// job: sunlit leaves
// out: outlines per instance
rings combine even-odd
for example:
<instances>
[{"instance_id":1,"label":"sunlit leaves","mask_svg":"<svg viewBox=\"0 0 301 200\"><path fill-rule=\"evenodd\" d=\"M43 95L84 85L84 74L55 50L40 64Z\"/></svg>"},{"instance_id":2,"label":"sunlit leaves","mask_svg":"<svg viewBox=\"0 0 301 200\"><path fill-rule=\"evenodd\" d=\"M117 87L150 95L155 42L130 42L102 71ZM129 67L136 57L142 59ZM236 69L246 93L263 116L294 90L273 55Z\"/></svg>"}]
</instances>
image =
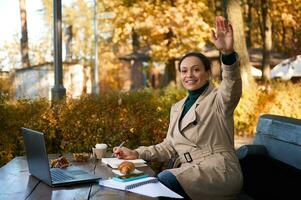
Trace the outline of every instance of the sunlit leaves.
<instances>
[{"instance_id":1,"label":"sunlit leaves","mask_svg":"<svg viewBox=\"0 0 301 200\"><path fill-rule=\"evenodd\" d=\"M272 34L273 42L273 49L277 50L278 52L282 52L286 54L294 54L298 51L300 51L301 40L299 39L301 35L300 32L301 31L300 26L297 25L301 23L301 0L290 1L274 0L268 0L268 6L269 14L272 20L272 28L273 30ZM252 36L253 47L257 47L262 45L262 40L260 39L261 35L258 34L259 30L259 26L253 26L251 30ZM254 1L252 13L253 23L254 24L258 23L259 17L261 17L261 13L259 8L261 1Z\"/></svg>"},{"instance_id":2,"label":"sunlit leaves","mask_svg":"<svg viewBox=\"0 0 301 200\"><path fill-rule=\"evenodd\" d=\"M172 3L169 1L134 1L130 4L120 4L120 1L104 1L103 4L107 6L107 10L116 13L116 18L112 19L112 23L115 27L113 34L113 42L120 46L124 45L128 47L129 52L131 52L130 40L132 31L134 30L141 36L140 38L142 46L150 48L149 52L154 60L161 61L166 61L170 58L180 57L185 52L199 49L208 41L210 30L210 26L208 25L212 20L213 15L208 9L205 3L201 1L191 1L179 0Z\"/></svg>"}]
</instances>

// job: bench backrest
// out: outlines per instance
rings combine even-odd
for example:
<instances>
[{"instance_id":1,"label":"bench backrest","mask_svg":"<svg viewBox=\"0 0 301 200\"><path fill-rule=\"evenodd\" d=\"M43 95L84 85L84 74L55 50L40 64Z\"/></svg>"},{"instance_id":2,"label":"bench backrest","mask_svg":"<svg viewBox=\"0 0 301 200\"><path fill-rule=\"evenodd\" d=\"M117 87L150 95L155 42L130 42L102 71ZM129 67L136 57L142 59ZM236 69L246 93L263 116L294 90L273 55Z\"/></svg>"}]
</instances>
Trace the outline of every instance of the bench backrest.
<instances>
[{"instance_id":1,"label":"bench backrest","mask_svg":"<svg viewBox=\"0 0 301 200\"><path fill-rule=\"evenodd\" d=\"M261 116L260 117L257 125L256 136L253 143L256 144L260 144L265 146L267 150L270 157L274 158L297 168L301 170L301 120L293 118L286 117L274 115L270 115L266 114Z\"/></svg>"}]
</instances>

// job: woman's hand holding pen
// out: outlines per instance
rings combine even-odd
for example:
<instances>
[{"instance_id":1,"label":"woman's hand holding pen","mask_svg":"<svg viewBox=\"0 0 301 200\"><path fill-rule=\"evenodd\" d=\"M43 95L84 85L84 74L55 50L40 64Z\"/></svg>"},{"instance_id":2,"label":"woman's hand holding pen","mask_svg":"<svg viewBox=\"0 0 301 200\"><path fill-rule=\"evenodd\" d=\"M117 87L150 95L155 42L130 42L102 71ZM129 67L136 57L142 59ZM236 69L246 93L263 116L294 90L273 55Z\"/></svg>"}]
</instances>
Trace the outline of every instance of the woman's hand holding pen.
<instances>
[{"instance_id":1,"label":"woman's hand holding pen","mask_svg":"<svg viewBox=\"0 0 301 200\"><path fill-rule=\"evenodd\" d=\"M121 159L129 160L136 159L139 157L138 152L125 147L114 147L113 150L114 155L118 158Z\"/></svg>"}]
</instances>

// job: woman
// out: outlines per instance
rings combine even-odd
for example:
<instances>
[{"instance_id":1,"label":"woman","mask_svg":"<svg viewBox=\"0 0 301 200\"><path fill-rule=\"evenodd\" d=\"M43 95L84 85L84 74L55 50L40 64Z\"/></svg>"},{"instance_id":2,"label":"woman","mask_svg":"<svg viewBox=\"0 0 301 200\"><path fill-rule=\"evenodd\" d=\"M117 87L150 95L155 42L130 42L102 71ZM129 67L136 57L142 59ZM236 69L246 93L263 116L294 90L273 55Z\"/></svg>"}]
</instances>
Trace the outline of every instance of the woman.
<instances>
[{"instance_id":1,"label":"woman","mask_svg":"<svg viewBox=\"0 0 301 200\"><path fill-rule=\"evenodd\" d=\"M114 147L114 153L118 158L129 159L141 158L147 160L167 161L174 156L179 156L180 167L163 171L158 176L159 180L168 187L188 199L235 199L235 196L239 191L242 185L242 175L239 163L234 150L234 133L233 112L239 101L241 95L242 87L239 65L236 54L233 49L233 32L231 24L221 16L216 17L216 33L212 30L212 38L215 45L222 53L222 81L219 88L214 88L210 83L210 60L200 53L188 53L179 61L179 67L182 84L190 92L188 96L175 104L171 108L169 129L166 137L162 143L147 147L142 146L137 149L133 150L123 147L122 148Z\"/></svg>"}]
</instances>

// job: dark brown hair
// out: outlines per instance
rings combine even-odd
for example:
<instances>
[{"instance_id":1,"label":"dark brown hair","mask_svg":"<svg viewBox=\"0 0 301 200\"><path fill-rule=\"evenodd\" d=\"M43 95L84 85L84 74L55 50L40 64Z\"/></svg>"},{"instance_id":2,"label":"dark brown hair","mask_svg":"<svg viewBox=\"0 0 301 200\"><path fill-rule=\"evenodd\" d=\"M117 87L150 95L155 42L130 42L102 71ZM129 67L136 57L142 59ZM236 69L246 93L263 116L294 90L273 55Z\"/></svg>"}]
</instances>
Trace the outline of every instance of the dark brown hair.
<instances>
[{"instance_id":1,"label":"dark brown hair","mask_svg":"<svg viewBox=\"0 0 301 200\"><path fill-rule=\"evenodd\" d=\"M205 71L207 71L211 69L211 63L210 59L201 53L197 52L190 52L186 54L180 59L180 60L178 64L178 70L181 71L180 66L183 60L188 57L195 57L199 59L203 64L205 68Z\"/></svg>"}]
</instances>

